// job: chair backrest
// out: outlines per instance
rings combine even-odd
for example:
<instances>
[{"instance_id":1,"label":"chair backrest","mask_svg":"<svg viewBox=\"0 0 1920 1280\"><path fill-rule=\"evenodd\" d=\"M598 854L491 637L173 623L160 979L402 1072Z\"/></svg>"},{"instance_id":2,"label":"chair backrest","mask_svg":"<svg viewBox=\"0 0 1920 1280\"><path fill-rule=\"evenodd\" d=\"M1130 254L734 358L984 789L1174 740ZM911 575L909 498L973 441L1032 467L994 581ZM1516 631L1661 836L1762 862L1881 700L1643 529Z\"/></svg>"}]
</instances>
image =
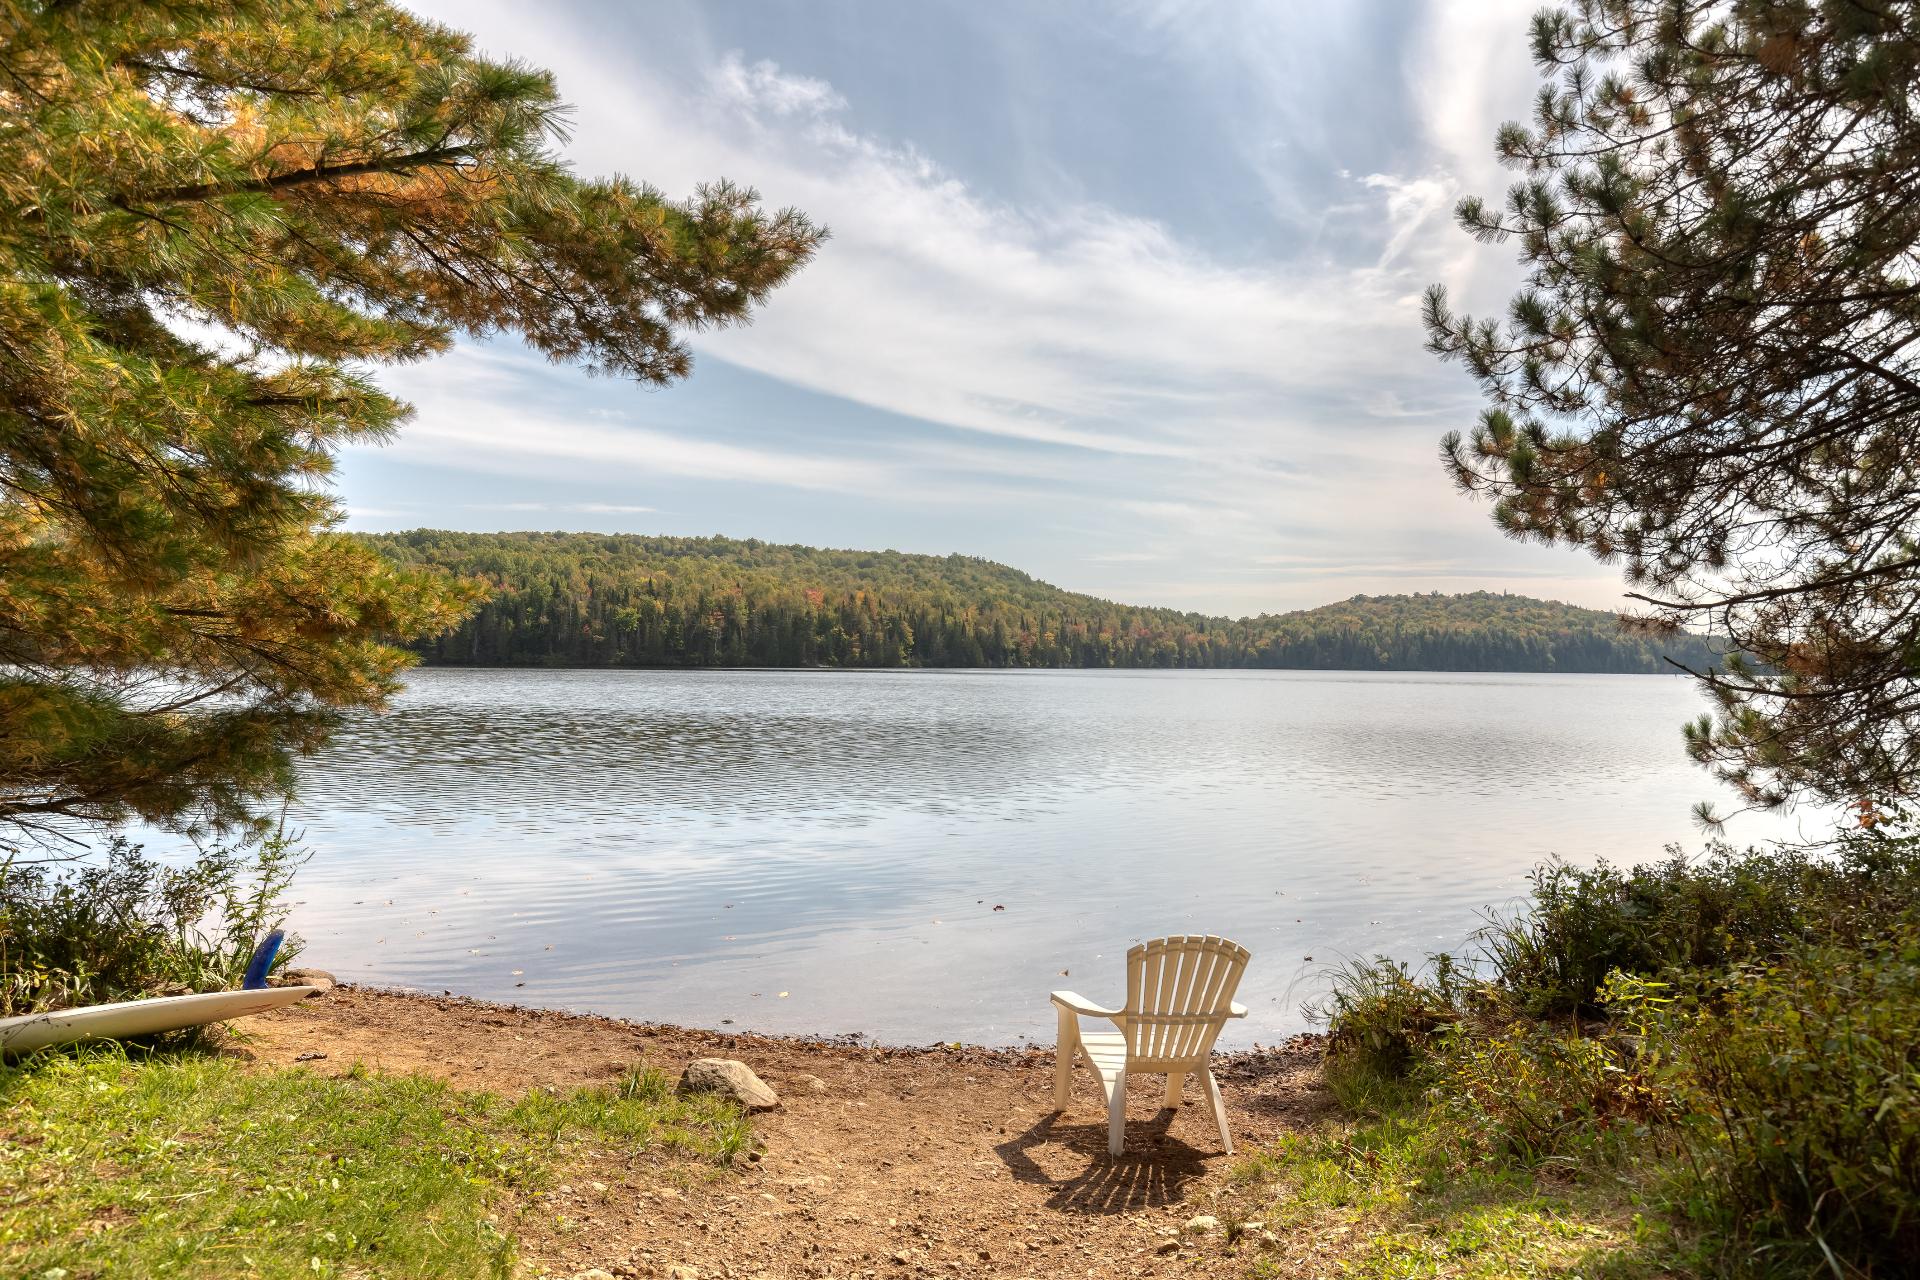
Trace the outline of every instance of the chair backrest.
<instances>
[{"instance_id":1,"label":"chair backrest","mask_svg":"<svg viewBox=\"0 0 1920 1280\"><path fill-rule=\"evenodd\" d=\"M1128 984L1123 1026L1130 1068L1149 1070L1172 1069L1210 1053L1213 1042L1225 1020L1250 955L1246 948L1214 935L1179 935L1149 941L1132 947L1127 954Z\"/></svg>"}]
</instances>

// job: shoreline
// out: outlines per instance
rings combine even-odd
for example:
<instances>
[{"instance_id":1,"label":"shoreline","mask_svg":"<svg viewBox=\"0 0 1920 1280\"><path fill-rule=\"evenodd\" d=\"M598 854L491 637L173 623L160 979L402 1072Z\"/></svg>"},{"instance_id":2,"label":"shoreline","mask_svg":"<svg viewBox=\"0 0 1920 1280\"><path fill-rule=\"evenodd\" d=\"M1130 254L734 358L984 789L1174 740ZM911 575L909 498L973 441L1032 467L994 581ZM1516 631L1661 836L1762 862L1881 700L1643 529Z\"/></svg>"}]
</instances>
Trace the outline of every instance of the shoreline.
<instances>
[{"instance_id":1,"label":"shoreline","mask_svg":"<svg viewBox=\"0 0 1920 1280\"><path fill-rule=\"evenodd\" d=\"M405 668L400 675L416 671L494 671L524 673L583 673L852 674L906 675L940 672L975 675L1027 674L1084 674L1174 676L1198 674L1233 676L1268 674L1374 675L1383 676L1444 675L1496 676L1655 676L1684 680L1693 678L1674 670L1627 671L1574 668L1397 667L1147 666L980 666L909 665L889 666L823 665L811 666L735 666L696 664L652 665L556 665L521 663L469 663L422 661Z\"/></svg>"},{"instance_id":2,"label":"shoreline","mask_svg":"<svg viewBox=\"0 0 1920 1280\"><path fill-rule=\"evenodd\" d=\"M1239 1155L1222 1152L1196 1081L1188 1083L1180 1110L1162 1108L1162 1079L1141 1079L1129 1091L1126 1153L1108 1157L1104 1108L1090 1073L1076 1068L1071 1105L1057 1115L1052 1106L1053 1052L1050 1047L916 1046L706 1030L342 983L299 1004L233 1024L228 1050L256 1068L348 1077L367 1071L432 1077L460 1089L512 1095L608 1085L636 1066L653 1066L675 1077L696 1057L737 1057L779 1093L780 1106L752 1116L756 1152L729 1172L692 1176L643 1154L610 1152L537 1198L541 1227L522 1238L523 1256L543 1273L572 1277L599 1268L611 1277L671 1276L675 1266L704 1277L849 1277L933 1274L1006 1277L1191 1275L1198 1259L1222 1261L1241 1244L1183 1230L1197 1214L1230 1221L1240 1194L1233 1177L1248 1152L1326 1122L1335 1107L1320 1078L1318 1038L1302 1036L1277 1047L1217 1055L1215 1063Z\"/></svg>"},{"instance_id":3,"label":"shoreline","mask_svg":"<svg viewBox=\"0 0 1920 1280\"><path fill-rule=\"evenodd\" d=\"M331 986L305 1004L335 993L360 994L429 1003L442 1013L460 1008L538 1020L557 1019L608 1028L624 1028L637 1034L711 1038L716 1041L736 1040L790 1050L852 1051L878 1053L888 1057L945 1054L1029 1064L1038 1057L1053 1062L1053 1045L1035 1041L1000 1045L959 1041L897 1042L882 1040L864 1033L769 1032L637 1019L580 1009L566 1009L462 994L448 990L437 993L421 988L329 977ZM1214 1050L1215 1075L1231 1071L1243 1075L1257 1073L1268 1059L1312 1049L1316 1053L1326 1040L1323 1032L1301 1032L1281 1037L1276 1043ZM235 1023L234 1027L243 1031L246 1023Z\"/></svg>"}]
</instances>

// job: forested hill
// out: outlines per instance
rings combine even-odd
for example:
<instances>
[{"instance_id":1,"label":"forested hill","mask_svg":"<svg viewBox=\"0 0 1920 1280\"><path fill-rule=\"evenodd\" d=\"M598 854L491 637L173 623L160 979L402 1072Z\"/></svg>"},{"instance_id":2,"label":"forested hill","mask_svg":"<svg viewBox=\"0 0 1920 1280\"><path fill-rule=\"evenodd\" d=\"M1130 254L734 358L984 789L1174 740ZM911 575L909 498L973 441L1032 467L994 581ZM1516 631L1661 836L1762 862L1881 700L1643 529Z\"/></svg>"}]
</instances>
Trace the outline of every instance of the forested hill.
<instances>
[{"instance_id":1,"label":"forested hill","mask_svg":"<svg viewBox=\"0 0 1920 1280\"><path fill-rule=\"evenodd\" d=\"M1713 660L1705 641L1687 636L1659 645L1621 631L1614 614L1540 600L1489 593L1363 597L1307 611L1238 619L1124 605L1058 589L1011 568L972 557L830 550L726 539L561 533L477 534L425 530L363 537L396 561L485 580L494 595L459 630L416 647L429 664L567 666L833 666L1252 667L1387 670L1646 672L1669 671L1662 650L1696 668Z\"/></svg>"}]
</instances>

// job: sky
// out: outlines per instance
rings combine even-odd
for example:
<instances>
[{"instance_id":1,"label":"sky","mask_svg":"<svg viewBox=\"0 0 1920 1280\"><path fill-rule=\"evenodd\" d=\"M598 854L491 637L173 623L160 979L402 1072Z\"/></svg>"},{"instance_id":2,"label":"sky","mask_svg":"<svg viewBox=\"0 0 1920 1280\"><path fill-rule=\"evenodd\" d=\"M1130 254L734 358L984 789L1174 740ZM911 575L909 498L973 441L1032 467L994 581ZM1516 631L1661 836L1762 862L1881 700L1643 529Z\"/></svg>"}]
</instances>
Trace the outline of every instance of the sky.
<instances>
[{"instance_id":1,"label":"sky","mask_svg":"<svg viewBox=\"0 0 1920 1280\"><path fill-rule=\"evenodd\" d=\"M394 444L348 450L338 477L350 528L566 529L729 536L828 546L980 555L1100 597L1237 615L1315 606L1356 594L1493 589L1616 608L1619 575L1576 551L1511 543L1449 481L1436 459L1442 433L1471 427L1481 403L1470 376L1423 351L1420 292L1438 281L1470 312L1499 309L1520 277L1510 248L1477 245L1451 218L1462 194L1499 195L1513 178L1492 156L1497 125L1526 115L1539 80L1526 49L1531 0L1389 0L1114 3L933 2L461 3L412 6L474 36L480 50L549 67L575 110L567 155L583 174L626 173L679 197L724 176L830 226L832 239L746 326L694 336L691 378L655 389L549 364L514 341L464 342L443 358L380 375L418 411Z\"/></svg>"}]
</instances>

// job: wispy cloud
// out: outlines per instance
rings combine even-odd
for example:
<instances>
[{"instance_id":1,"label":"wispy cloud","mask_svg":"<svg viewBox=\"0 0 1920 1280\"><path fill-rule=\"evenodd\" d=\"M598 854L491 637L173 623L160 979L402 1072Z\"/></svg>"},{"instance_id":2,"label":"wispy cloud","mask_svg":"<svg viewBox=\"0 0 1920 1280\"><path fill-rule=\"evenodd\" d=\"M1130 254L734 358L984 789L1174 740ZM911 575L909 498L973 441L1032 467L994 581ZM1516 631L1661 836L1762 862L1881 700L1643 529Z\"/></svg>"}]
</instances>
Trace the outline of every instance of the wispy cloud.
<instances>
[{"instance_id":1,"label":"wispy cloud","mask_svg":"<svg viewBox=\"0 0 1920 1280\"><path fill-rule=\"evenodd\" d=\"M1099 32L1016 53L1045 34L1024 9L964 14L982 49L875 45L889 76L834 47L833 15L800 26L687 4L648 12L644 42L623 38L626 9L564 8L539 23L502 1L422 6L479 33L482 45L554 68L577 113L572 155L586 172L636 170L671 192L726 174L830 224L835 235L815 262L777 293L752 326L700 334L694 388L612 401L496 345L397 378L421 411L388 456L411 466L593 487L589 495L510 510L646 516L661 477L718 494L688 520L800 541L824 539L985 552L1105 595L1273 605L1389 575L1412 585L1507 574L1588 572L1565 554L1506 544L1450 489L1432 457L1438 431L1471 418L1472 385L1422 352L1417 296L1434 279L1494 297L1513 272L1449 224L1455 199L1503 180L1490 155L1496 123L1525 111L1532 87L1523 29L1534 0L1424 6L1138 3L1117 9ZM1116 64L1143 77L1103 128L1123 134L1153 130L1169 97L1233 166L1172 200L1149 170L1089 194L1072 152L1055 145L1089 81ZM965 56L1037 59L1057 83L1017 94L975 77L1019 149L1021 170L997 167L991 150L953 145L952 113L988 106L917 81L913 68ZM752 399L704 400L716 367L752 375ZM1584 591L1597 599L1611 575L1591 570ZM880 20L866 19L856 38L880 40ZM847 406L845 427L821 403Z\"/></svg>"},{"instance_id":2,"label":"wispy cloud","mask_svg":"<svg viewBox=\"0 0 1920 1280\"><path fill-rule=\"evenodd\" d=\"M887 468L848 458L820 457L783 450L750 448L643 427L584 422L569 417L516 414L510 419L448 407L459 402L457 395L431 400L436 412L424 412L389 451L400 460L454 465L502 474L564 480L591 466L600 483L624 475L637 479L663 476L842 492L882 487L896 478Z\"/></svg>"}]
</instances>

